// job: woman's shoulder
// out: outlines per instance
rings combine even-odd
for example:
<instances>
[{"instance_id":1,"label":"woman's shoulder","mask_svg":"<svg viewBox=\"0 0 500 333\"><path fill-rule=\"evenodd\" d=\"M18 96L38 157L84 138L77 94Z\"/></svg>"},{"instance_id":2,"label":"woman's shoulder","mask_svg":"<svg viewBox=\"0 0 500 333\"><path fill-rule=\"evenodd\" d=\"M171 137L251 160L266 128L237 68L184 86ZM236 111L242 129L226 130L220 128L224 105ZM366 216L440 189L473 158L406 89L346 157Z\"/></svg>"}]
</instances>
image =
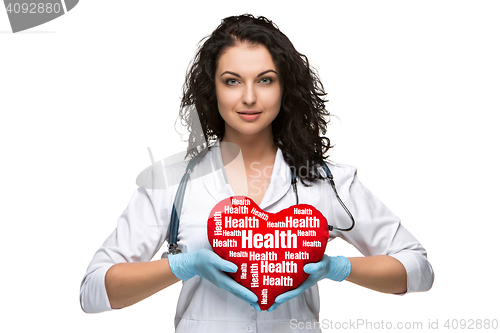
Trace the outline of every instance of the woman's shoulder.
<instances>
[{"instance_id":1,"label":"woman's shoulder","mask_svg":"<svg viewBox=\"0 0 500 333\"><path fill-rule=\"evenodd\" d=\"M136 178L136 184L140 187L153 190L156 189L165 189L179 183L183 175L190 160L177 160L170 158L165 158L154 163L145 168Z\"/></svg>"},{"instance_id":2,"label":"woman's shoulder","mask_svg":"<svg viewBox=\"0 0 500 333\"><path fill-rule=\"evenodd\" d=\"M187 173L189 173L189 179L194 180L202 177L213 170L212 162L213 158L212 153L213 147L209 148L206 148L194 156L187 157L185 151L160 160L144 169L139 175L136 180L138 186L147 188L148 189L159 189L174 188L179 185L183 177Z\"/></svg>"},{"instance_id":3,"label":"woman's shoulder","mask_svg":"<svg viewBox=\"0 0 500 333\"><path fill-rule=\"evenodd\" d=\"M356 178L357 172L357 168L354 166L348 164L344 164L333 162L328 160L324 160L330 170L331 173L335 180L341 180L354 179L355 176Z\"/></svg>"}]
</instances>

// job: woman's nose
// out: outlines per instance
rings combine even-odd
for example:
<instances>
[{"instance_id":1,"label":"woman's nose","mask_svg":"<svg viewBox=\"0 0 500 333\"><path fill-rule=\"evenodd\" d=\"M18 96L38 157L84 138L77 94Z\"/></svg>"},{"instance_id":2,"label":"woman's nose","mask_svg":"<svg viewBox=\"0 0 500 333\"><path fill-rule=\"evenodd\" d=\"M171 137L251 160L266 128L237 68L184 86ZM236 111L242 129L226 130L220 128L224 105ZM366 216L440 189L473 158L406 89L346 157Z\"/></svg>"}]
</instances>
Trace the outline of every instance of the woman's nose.
<instances>
[{"instance_id":1,"label":"woman's nose","mask_svg":"<svg viewBox=\"0 0 500 333\"><path fill-rule=\"evenodd\" d=\"M247 105L252 105L256 103L256 93L253 85L247 85L245 88L245 90L243 96L243 103Z\"/></svg>"}]
</instances>

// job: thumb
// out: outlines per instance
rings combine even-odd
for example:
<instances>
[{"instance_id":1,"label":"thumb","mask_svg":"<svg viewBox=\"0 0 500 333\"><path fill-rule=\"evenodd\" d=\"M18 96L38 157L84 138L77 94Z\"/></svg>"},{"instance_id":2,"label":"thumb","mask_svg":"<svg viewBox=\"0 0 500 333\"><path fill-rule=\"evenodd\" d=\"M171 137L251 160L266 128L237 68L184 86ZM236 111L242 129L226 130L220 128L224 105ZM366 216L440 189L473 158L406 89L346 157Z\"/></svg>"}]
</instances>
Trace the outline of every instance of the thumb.
<instances>
[{"instance_id":1,"label":"thumb","mask_svg":"<svg viewBox=\"0 0 500 333\"><path fill-rule=\"evenodd\" d=\"M303 268L304 272L310 274L314 274L320 271L320 270L324 268L324 264L321 262L317 262L319 263L312 263L306 264Z\"/></svg>"}]
</instances>

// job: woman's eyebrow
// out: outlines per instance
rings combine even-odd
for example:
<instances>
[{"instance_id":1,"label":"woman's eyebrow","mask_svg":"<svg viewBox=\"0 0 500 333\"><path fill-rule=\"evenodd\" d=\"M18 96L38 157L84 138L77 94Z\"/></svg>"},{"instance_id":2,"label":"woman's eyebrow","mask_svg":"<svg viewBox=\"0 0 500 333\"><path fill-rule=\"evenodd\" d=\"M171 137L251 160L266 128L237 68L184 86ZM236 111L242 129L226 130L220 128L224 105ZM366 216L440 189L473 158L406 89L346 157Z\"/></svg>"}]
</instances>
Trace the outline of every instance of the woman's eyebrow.
<instances>
[{"instance_id":1,"label":"woman's eyebrow","mask_svg":"<svg viewBox=\"0 0 500 333\"><path fill-rule=\"evenodd\" d=\"M222 73L221 76L225 74L230 74L235 76L239 78L240 78L242 77L238 74L230 71L226 71Z\"/></svg>"},{"instance_id":2,"label":"woman's eyebrow","mask_svg":"<svg viewBox=\"0 0 500 333\"><path fill-rule=\"evenodd\" d=\"M265 71L260 73L260 74L257 75L257 77L259 77L266 74L270 72L274 72L277 76L278 75L276 71L271 69L269 69Z\"/></svg>"},{"instance_id":3,"label":"woman's eyebrow","mask_svg":"<svg viewBox=\"0 0 500 333\"><path fill-rule=\"evenodd\" d=\"M277 76L278 75L276 71L271 69L269 69L267 70L262 72L257 75L257 77L263 76L264 75L270 72L274 72ZM226 71L222 73L221 76L225 74L230 74L235 76L239 78L241 78L242 77L238 74L230 71Z\"/></svg>"}]
</instances>

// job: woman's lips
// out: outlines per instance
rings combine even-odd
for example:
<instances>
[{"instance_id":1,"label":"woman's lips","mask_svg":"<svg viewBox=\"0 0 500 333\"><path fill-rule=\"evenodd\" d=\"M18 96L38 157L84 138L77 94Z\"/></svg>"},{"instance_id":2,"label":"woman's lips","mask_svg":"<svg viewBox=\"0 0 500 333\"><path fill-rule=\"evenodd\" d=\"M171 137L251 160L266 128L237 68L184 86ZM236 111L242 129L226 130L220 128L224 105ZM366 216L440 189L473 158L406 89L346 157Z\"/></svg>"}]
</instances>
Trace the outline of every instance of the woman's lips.
<instances>
[{"instance_id":1,"label":"woman's lips","mask_svg":"<svg viewBox=\"0 0 500 333\"><path fill-rule=\"evenodd\" d=\"M257 119L260 115L263 112L258 111L254 111L248 110L250 111L243 111L237 112L240 117L241 118L246 121L253 121Z\"/></svg>"}]
</instances>

